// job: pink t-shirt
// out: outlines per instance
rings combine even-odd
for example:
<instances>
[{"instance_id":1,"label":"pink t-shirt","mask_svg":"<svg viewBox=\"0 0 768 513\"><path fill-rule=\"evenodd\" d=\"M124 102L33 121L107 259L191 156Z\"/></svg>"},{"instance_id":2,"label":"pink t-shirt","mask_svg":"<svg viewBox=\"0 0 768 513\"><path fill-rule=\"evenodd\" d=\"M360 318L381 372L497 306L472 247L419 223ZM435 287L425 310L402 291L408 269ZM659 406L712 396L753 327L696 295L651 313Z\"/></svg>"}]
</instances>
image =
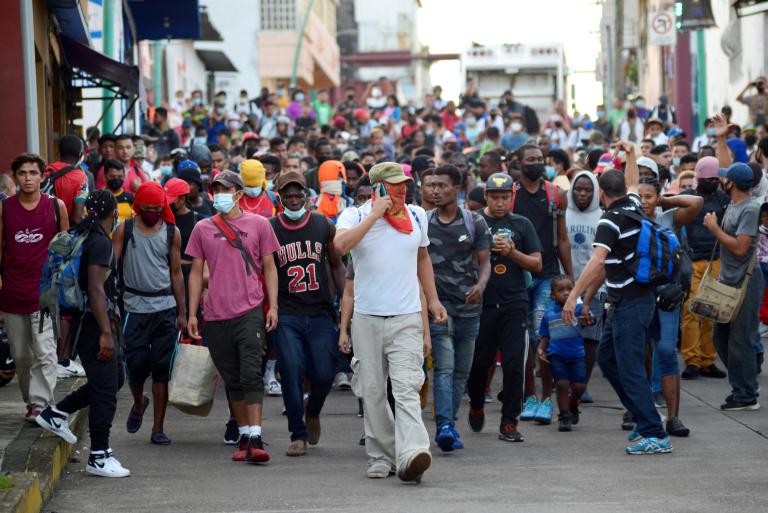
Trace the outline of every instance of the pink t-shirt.
<instances>
[{"instance_id":1,"label":"pink t-shirt","mask_svg":"<svg viewBox=\"0 0 768 513\"><path fill-rule=\"evenodd\" d=\"M268 220L260 216L244 212L240 217L227 220L237 233L256 263L258 272L247 274L244 260L240 252L231 246L210 219L204 219L195 225L186 249L186 254L194 258L204 259L208 264L210 275L207 295L204 302L204 317L206 321L217 321L233 319L261 305L264 295L258 275L262 273L262 257L276 252L279 248L279 243Z\"/></svg>"}]
</instances>

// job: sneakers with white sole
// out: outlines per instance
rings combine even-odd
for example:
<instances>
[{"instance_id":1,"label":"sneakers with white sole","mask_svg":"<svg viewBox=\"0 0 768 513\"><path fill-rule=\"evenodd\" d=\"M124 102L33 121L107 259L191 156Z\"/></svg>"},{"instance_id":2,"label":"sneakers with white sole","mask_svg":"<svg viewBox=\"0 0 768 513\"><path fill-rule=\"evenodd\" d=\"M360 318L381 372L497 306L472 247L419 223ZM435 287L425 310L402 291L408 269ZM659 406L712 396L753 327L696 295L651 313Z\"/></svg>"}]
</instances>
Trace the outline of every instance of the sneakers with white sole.
<instances>
[{"instance_id":1,"label":"sneakers with white sole","mask_svg":"<svg viewBox=\"0 0 768 513\"><path fill-rule=\"evenodd\" d=\"M389 461L382 459L371 459L368 461L366 474L368 478L375 479L385 479L395 474L395 468Z\"/></svg>"},{"instance_id":2,"label":"sneakers with white sole","mask_svg":"<svg viewBox=\"0 0 768 513\"><path fill-rule=\"evenodd\" d=\"M282 396L282 389L280 383L276 380L271 380L267 385L265 390L268 396Z\"/></svg>"},{"instance_id":3,"label":"sneakers with white sole","mask_svg":"<svg viewBox=\"0 0 768 513\"><path fill-rule=\"evenodd\" d=\"M84 369L77 361L73 359L69 359L58 363L57 368L57 377L60 379L72 378L77 377L85 377L86 375Z\"/></svg>"},{"instance_id":4,"label":"sneakers with white sole","mask_svg":"<svg viewBox=\"0 0 768 513\"><path fill-rule=\"evenodd\" d=\"M49 406L43 410L35 417L35 421L39 426L52 433L58 436L70 444L76 444L77 438L70 430L68 419L69 415L54 408Z\"/></svg>"},{"instance_id":5,"label":"sneakers with white sole","mask_svg":"<svg viewBox=\"0 0 768 513\"><path fill-rule=\"evenodd\" d=\"M130 477L130 471L122 466L120 462L114 457L111 448L104 451L91 451L88 462L86 466L86 473L96 476L115 478Z\"/></svg>"},{"instance_id":6,"label":"sneakers with white sole","mask_svg":"<svg viewBox=\"0 0 768 513\"><path fill-rule=\"evenodd\" d=\"M352 386L348 375L343 372L339 372L336 376L334 382L334 387L343 390L351 390Z\"/></svg>"}]
</instances>

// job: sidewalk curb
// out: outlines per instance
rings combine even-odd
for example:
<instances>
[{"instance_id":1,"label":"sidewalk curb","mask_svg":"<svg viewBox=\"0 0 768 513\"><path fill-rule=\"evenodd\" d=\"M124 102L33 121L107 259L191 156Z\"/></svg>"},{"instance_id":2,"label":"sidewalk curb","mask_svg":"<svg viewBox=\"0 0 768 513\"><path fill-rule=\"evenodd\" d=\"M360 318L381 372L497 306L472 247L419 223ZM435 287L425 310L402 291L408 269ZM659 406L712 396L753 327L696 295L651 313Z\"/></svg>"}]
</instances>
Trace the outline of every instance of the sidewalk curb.
<instances>
[{"instance_id":1,"label":"sidewalk curb","mask_svg":"<svg viewBox=\"0 0 768 513\"><path fill-rule=\"evenodd\" d=\"M13 488L0 490L0 513L39 513L43 505L51 496L76 446L69 444L58 437L39 428L31 426L24 426L17 437L6 449L1 472L7 473L14 484ZM70 417L71 430L78 438L78 444L87 427L88 412L87 408L77 412ZM71 386L67 392L74 389L87 382L83 377L72 381Z\"/></svg>"}]
</instances>

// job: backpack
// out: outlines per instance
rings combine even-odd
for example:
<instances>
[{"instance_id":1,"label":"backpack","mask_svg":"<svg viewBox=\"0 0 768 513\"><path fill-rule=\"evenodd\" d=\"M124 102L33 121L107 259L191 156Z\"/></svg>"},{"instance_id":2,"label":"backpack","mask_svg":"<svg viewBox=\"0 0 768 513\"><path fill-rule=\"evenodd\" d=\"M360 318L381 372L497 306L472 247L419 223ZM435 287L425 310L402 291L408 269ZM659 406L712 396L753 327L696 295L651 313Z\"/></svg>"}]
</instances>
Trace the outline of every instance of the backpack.
<instances>
[{"instance_id":1,"label":"backpack","mask_svg":"<svg viewBox=\"0 0 768 513\"><path fill-rule=\"evenodd\" d=\"M557 185L545 180L544 183L548 206L548 213L553 217L553 243L555 248L557 247L558 235L557 216L562 210L559 203L560 189ZM515 204L517 192L520 186L518 181L513 184L513 193L510 211L515 214Z\"/></svg>"},{"instance_id":2,"label":"backpack","mask_svg":"<svg viewBox=\"0 0 768 513\"><path fill-rule=\"evenodd\" d=\"M41 192L56 197L55 184L56 180L74 170L79 169L75 166L68 165L57 171L54 171L51 167L43 181L40 188Z\"/></svg>"},{"instance_id":3,"label":"backpack","mask_svg":"<svg viewBox=\"0 0 768 513\"><path fill-rule=\"evenodd\" d=\"M476 238L476 227L474 219L472 213L468 210L460 208L462 214L463 222L469 234L470 241L474 247L474 245ZM427 216L428 224L433 219L436 213L436 208L427 212Z\"/></svg>"},{"instance_id":4,"label":"backpack","mask_svg":"<svg viewBox=\"0 0 768 513\"><path fill-rule=\"evenodd\" d=\"M135 244L133 236L133 232L135 221L134 217L125 220L124 224L125 226L122 246L119 264L119 273L121 280L121 288L125 291L138 296L149 297L163 297L172 294L172 287L151 292L140 291L126 286L124 280L123 265L126 252L129 243ZM175 236L175 225L170 223L166 223L168 253L167 256L169 267L171 258L173 243Z\"/></svg>"},{"instance_id":5,"label":"backpack","mask_svg":"<svg viewBox=\"0 0 768 513\"><path fill-rule=\"evenodd\" d=\"M670 284L679 285L685 265L684 261L687 255L678 237L673 231L658 224L636 211L626 210L621 213L629 218L640 223L639 234L635 251L635 257L626 264L630 273L638 283L654 286Z\"/></svg>"}]
</instances>

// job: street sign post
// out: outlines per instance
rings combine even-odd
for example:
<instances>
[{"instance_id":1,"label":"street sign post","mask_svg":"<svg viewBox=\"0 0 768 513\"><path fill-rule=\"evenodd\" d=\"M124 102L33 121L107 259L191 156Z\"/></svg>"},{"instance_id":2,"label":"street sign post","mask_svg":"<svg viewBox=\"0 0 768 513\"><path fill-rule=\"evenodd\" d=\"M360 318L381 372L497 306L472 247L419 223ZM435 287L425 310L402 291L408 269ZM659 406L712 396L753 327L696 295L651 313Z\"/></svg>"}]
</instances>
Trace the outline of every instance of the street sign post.
<instances>
[{"instance_id":1,"label":"street sign post","mask_svg":"<svg viewBox=\"0 0 768 513\"><path fill-rule=\"evenodd\" d=\"M665 46L670 46L675 44L676 38L675 19L673 10L651 11L648 16L648 42L650 45Z\"/></svg>"}]
</instances>

